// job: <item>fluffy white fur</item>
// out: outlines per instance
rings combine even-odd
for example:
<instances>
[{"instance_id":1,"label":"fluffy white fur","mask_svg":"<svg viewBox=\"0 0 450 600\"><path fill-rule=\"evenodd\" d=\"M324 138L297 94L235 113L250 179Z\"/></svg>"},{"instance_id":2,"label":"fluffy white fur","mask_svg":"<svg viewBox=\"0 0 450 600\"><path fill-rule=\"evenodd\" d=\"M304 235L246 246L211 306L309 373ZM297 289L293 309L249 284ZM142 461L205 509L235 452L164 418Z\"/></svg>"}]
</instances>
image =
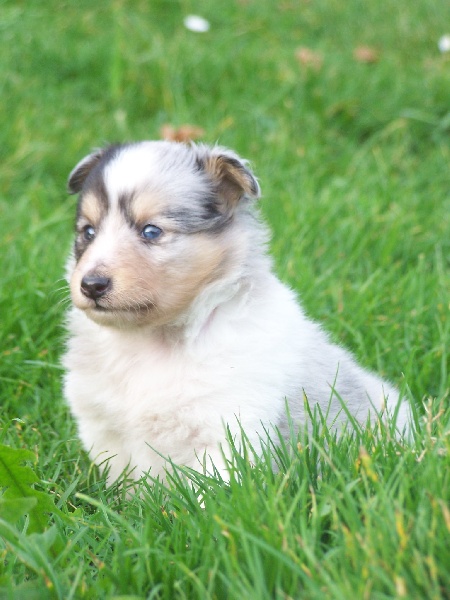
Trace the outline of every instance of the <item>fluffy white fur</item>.
<instances>
[{"instance_id":1,"label":"fluffy white fur","mask_svg":"<svg viewBox=\"0 0 450 600\"><path fill-rule=\"evenodd\" d=\"M274 425L287 435L286 400L293 421L308 425L304 407L304 393L312 408L317 402L331 425L346 419L340 397L357 420L364 423L372 407L392 415L400 397L396 388L359 366L348 352L331 342L318 325L306 317L294 293L276 278L265 250L266 230L255 216L253 202L260 189L245 162L226 149L155 142L120 147L111 154L99 152L84 159L74 170L68 183L72 192L81 192L78 218L81 240L77 258L71 256L67 268L74 305L68 316L69 337L65 357L65 395L78 422L80 438L98 465L109 459L111 482L129 467L137 478L144 472L164 476L164 455L175 463L201 469L204 457L223 470L224 466L220 445L225 441L225 424L238 438L240 425L257 449L259 436ZM198 217L189 215L212 194L225 223L216 230L183 231ZM136 228L126 221L118 199L128 195L134 221L155 224L163 230L160 240L144 246ZM80 282L87 273L100 273L113 281L111 292L95 300L80 293ZM188 224L172 224L167 214L174 206L186 216ZM408 423L408 409L403 402L398 408L397 427L401 431ZM101 181L108 201L108 210L102 214L97 197ZM93 219L96 235L87 243L82 234ZM151 308L142 312L140 295Z\"/></svg>"}]
</instances>

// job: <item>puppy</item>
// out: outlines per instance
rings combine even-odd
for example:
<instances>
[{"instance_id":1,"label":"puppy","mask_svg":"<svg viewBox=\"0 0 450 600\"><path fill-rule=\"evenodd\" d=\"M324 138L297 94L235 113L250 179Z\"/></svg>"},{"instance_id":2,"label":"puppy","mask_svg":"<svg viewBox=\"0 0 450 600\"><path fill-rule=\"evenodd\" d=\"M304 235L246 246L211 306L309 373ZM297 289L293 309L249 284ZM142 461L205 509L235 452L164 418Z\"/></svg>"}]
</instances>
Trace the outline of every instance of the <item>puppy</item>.
<instances>
[{"instance_id":1,"label":"puppy","mask_svg":"<svg viewBox=\"0 0 450 600\"><path fill-rule=\"evenodd\" d=\"M349 353L331 342L318 325L306 317L293 292L277 279L266 251L267 231L256 213L255 200L260 196L259 184L245 162L229 149L158 141L114 146L99 150L84 158L69 175L69 192L79 193L75 244L67 268L73 306L68 316L69 337L65 357L65 395L78 424L81 442L100 466L108 462L110 482L130 467L136 479L149 470L153 476L165 476L165 456L174 463L210 471L213 465L225 473L225 425L238 438L242 428L256 449L259 438L274 427L287 435L286 401L293 421L307 426L303 395L312 407L318 404L332 426L347 418L341 402L356 419L364 424L372 407L396 415L396 427L402 431L408 420L407 408L394 387L357 365Z\"/></svg>"}]
</instances>

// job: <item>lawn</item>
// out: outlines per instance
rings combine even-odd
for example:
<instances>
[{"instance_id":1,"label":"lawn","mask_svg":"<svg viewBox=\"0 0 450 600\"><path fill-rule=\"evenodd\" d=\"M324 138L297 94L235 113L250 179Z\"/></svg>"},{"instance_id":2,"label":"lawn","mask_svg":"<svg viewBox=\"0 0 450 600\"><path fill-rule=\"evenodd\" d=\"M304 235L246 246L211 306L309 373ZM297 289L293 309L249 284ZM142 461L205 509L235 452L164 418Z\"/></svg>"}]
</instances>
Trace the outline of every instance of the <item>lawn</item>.
<instances>
[{"instance_id":1,"label":"lawn","mask_svg":"<svg viewBox=\"0 0 450 600\"><path fill-rule=\"evenodd\" d=\"M437 41L450 31L450 4L444 0L318 1L233 0L195 3L190 0L0 1L1 78L0 151L0 494L0 598L13 599L298 599L450 599L450 411L449 407L450 285L450 52L440 52ZM143 479L134 498L126 496L126 485L108 488L79 445L74 424L62 397L60 357L64 346L64 313L69 303L63 265L71 245L76 199L66 193L66 179L73 166L93 148L109 142L160 138L164 124L177 128L187 124L203 129L200 140L229 146L250 160L264 190L260 209L273 230L271 246L277 273L299 293L307 311L366 365L399 385L415 409L415 428L410 443L399 441L372 421L364 431L351 428L338 440L312 409L313 428L257 459L249 447L244 457L234 453L230 483L178 470L166 486ZM182 25L186 15L199 12L211 24L208 32L196 33Z\"/></svg>"}]
</instances>

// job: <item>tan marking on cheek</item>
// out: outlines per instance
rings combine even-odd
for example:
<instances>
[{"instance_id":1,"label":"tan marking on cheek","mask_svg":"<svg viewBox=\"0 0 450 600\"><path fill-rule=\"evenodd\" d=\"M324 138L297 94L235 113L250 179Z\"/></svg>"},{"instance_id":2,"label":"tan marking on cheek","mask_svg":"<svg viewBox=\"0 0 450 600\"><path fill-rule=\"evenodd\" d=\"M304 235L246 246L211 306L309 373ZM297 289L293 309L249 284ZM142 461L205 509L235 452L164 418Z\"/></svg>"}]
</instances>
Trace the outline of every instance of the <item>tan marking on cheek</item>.
<instances>
[{"instance_id":1,"label":"tan marking on cheek","mask_svg":"<svg viewBox=\"0 0 450 600\"><path fill-rule=\"evenodd\" d=\"M217 237L199 234L191 236L192 243L186 256L186 260L190 268L185 270L186 283L194 287L211 282L221 276L227 252L223 245Z\"/></svg>"},{"instance_id":2,"label":"tan marking on cheek","mask_svg":"<svg viewBox=\"0 0 450 600\"><path fill-rule=\"evenodd\" d=\"M160 308L169 314L175 315L187 308L208 283L218 279L222 276L225 266L227 252L218 239L199 234L187 237L188 244L184 251L167 264L162 266L154 283L156 292L160 302Z\"/></svg>"},{"instance_id":3,"label":"tan marking on cheek","mask_svg":"<svg viewBox=\"0 0 450 600\"><path fill-rule=\"evenodd\" d=\"M110 300L112 305L124 308L129 307L132 314L133 307L151 304L155 308L148 316L148 321L155 323L168 323L189 307L195 298L207 284L223 275L226 252L218 240L200 234L183 237L180 243L171 248L143 247L139 241L129 239L127 244L122 244L108 270L109 274L113 279L113 288Z\"/></svg>"}]
</instances>

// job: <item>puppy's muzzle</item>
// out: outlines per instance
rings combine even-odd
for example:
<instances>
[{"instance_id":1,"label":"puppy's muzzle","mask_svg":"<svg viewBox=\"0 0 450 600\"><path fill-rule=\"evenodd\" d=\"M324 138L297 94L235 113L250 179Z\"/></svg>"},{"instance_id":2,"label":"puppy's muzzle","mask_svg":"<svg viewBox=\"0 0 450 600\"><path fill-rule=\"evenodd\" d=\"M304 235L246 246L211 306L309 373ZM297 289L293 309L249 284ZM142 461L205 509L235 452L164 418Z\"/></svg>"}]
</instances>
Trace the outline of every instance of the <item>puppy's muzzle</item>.
<instances>
[{"instance_id":1,"label":"puppy's muzzle","mask_svg":"<svg viewBox=\"0 0 450 600\"><path fill-rule=\"evenodd\" d=\"M91 299L96 300L100 298L106 294L110 290L112 282L110 278L98 275L93 274L89 274L84 276L81 282L81 290L83 294L87 297Z\"/></svg>"}]
</instances>

